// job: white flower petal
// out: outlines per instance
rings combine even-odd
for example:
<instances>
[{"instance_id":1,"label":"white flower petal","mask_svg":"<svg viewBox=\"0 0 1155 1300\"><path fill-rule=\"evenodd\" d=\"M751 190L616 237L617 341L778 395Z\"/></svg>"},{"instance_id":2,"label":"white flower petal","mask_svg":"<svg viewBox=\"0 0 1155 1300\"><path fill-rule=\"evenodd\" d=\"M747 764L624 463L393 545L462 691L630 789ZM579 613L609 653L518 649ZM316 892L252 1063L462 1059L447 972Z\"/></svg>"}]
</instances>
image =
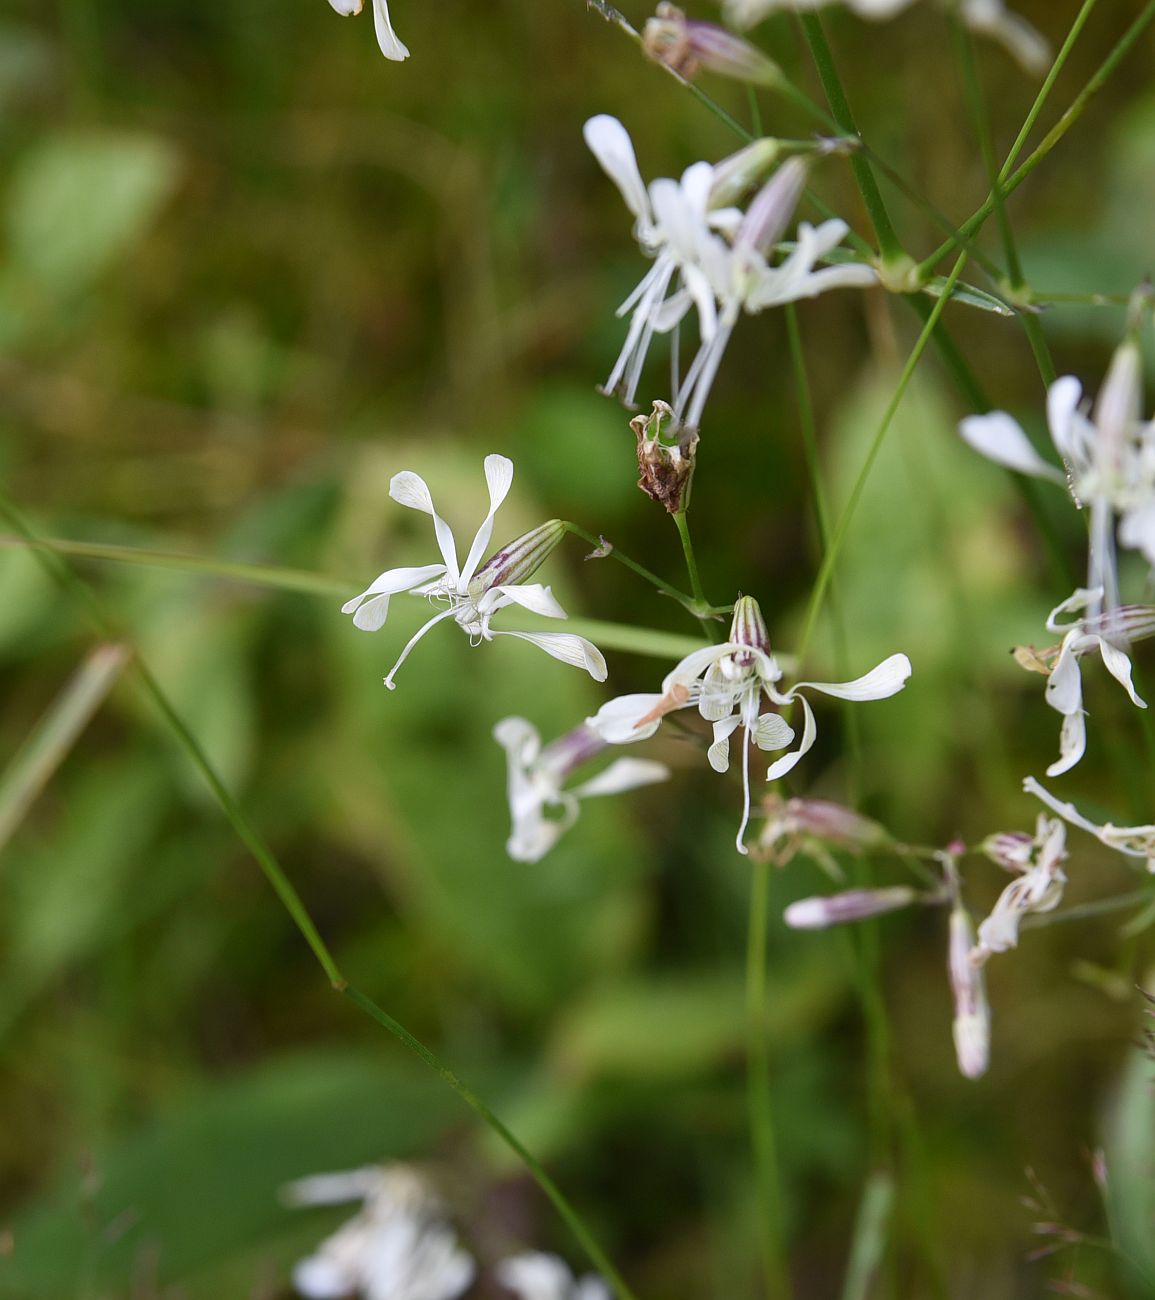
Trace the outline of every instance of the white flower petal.
<instances>
[{"instance_id":1,"label":"white flower petal","mask_svg":"<svg viewBox=\"0 0 1155 1300\"><path fill-rule=\"evenodd\" d=\"M568 792L578 799L615 794L668 779L670 771L665 765L650 760L626 758L616 760L594 777Z\"/></svg>"},{"instance_id":2,"label":"white flower petal","mask_svg":"<svg viewBox=\"0 0 1155 1300\"><path fill-rule=\"evenodd\" d=\"M1095 638L1099 645L1100 652L1107 669L1124 688L1132 702L1138 707L1147 708L1146 703L1137 695L1132 680L1132 664L1126 653L1103 638Z\"/></svg>"},{"instance_id":3,"label":"white flower petal","mask_svg":"<svg viewBox=\"0 0 1155 1300\"><path fill-rule=\"evenodd\" d=\"M423 478L412 471L401 471L391 479L389 495L401 505L430 515L433 519L436 538L445 563L447 577L450 585L456 585L459 575L454 536L449 525L436 513L428 487Z\"/></svg>"},{"instance_id":4,"label":"white flower petal","mask_svg":"<svg viewBox=\"0 0 1155 1300\"><path fill-rule=\"evenodd\" d=\"M329 0L330 5L335 11L343 16L348 16L359 14L362 8L362 0Z\"/></svg>"},{"instance_id":5,"label":"white flower petal","mask_svg":"<svg viewBox=\"0 0 1155 1300\"><path fill-rule=\"evenodd\" d=\"M589 640L573 634L549 633L534 633L506 630L493 630L490 636L511 636L531 643L558 660L585 669L595 681L604 681L608 675L608 670L601 652Z\"/></svg>"},{"instance_id":6,"label":"white flower petal","mask_svg":"<svg viewBox=\"0 0 1155 1300\"><path fill-rule=\"evenodd\" d=\"M763 713L759 718L753 734L754 743L765 752L786 748L794 738L795 734L793 729L779 713Z\"/></svg>"},{"instance_id":7,"label":"white flower petal","mask_svg":"<svg viewBox=\"0 0 1155 1300\"><path fill-rule=\"evenodd\" d=\"M1078 631L1071 631L1065 636L1058 659L1047 680L1044 697L1050 706L1066 716L1082 711L1082 694L1081 671L1078 656L1078 642L1082 639Z\"/></svg>"},{"instance_id":8,"label":"white flower petal","mask_svg":"<svg viewBox=\"0 0 1155 1300\"><path fill-rule=\"evenodd\" d=\"M723 773L729 769L729 760L730 738L740 724L740 715L734 714L713 723L713 741L707 752L708 763L716 772Z\"/></svg>"},{"instance_id":9,"label":"white flower petal","mask_svg":"<svg viewBox=\"0 0 1155 1300\"><path fill-rule=\"evenodd\" d=\"M403 567L389 570L384 572L375 579L365 591L345 603L342 607L342 613L353 613L360 603L371 596L383 594L389 595L412 590L426 582L445 573L445 565L431 565L429 566Z\"/></svg>"},{"instance_id":10,"label":"white flower petal","mask_svg":"<svg viewBox=\"0 0 1155 1300\"><path fill-rule=\"evenodd\" d=\"M409 50L395 34L390 21L387 0L372 0L376 37L382 53L386 58L395 61L403 61L409 57Z\"/></svg>"},{"instance_id":11,"label":"white flower petal","mask_svg":"<svg viewBox=\"0 0 1155 1300\"><path fill-rule=\"evenodd\" d=\"M626 129L618 119L606 114L600 114L588 120L582 129L585 141L608 176L617 186L628 208L640 222L647 223L651 220L648 197L638 167L631 139Z\"/></svg>"},{"instance_id":12,"label":"white flower petal","mask_svg":"<svg viewBox=\"0 0 1155 1300\"><path fill-rule=\"evenodd\" d=\"M1064 716L1060 734L1060 758L1046 769L1048 777L1061 775L1073 768L1081 759L1085 753L1086 739L1085 717L1081 709Z\"/></svg>"},{"instance_id":13,"label":"white flower petal","mask_svg":"<svg viewBox=\"0 0 1155 1300\"><path fill-rule=\"evenodd\" d=\"M973 30L997 40L1028 73L1040 76L1046 72L1051 60L1051 49L1049 44L1036 29L1018 15L1007 11L1002 0L964 0L961 12L964 23Z\"/></svg>"},{"instance_id":14,"label":"white flower petal","mask_svg":"<svg viewBox=\"0 0 1155 1300\"><path fill-rule=\"evenodd\" d=\"M649 738L655 734L661 725L661 716L653 716L665 697L652 693L635 693L617 697L602 705L597 714L585 720L587 725L606 742L612 744L630 743ZM644 717L651 719L643 724L639 724Z\"/></svg>"},{"instance_id":15,"label":"white flower petal","mask_svg":"<svg viewBox=\"0 0 1155 1300\"><path fill-rule=\"evenodd\" d=\"M501 455L491 454L485 457L484 468L490 499L489 510L474 538L461 573L461 583L467 583L473 576L484 555L492 535L495 514L506 498L512 484L514 470L511 459Z\"/></svg>"},{"instance_id":16,"label":"white flower petal","mask_svg":"<svg viewBox=\"0 0 1155 1300\"><path fill-rule=\"evenodd\" d=\"M1093 463L1097 434L1095 428L1078 409L1082 394L1082 386L1075 376L1062 376L1050 386L1047 396L1047 417L1052 439L1061 456L1078 472L1084 471Z\"/></svg>"},{"instance_id":17,"label":"white flower petal","mask_svg":"<svg viewBox=\"0 0 1155 1300\"><path fill-rule=\"evenodd\" d=\"M1139 551L1151 565L1155 567L1155 500L1149 500L1143 504L1125 512L1122 517L1118 531L1118 541L1124 548Z\"/></svg>"},{"instance_id":18,"label":"white flower petal","mask_svg":"<svg viewBox=\"0 0 1155 1300\"><path fill-rule=\"evenodd\" d=\"M972 448L997 463L1021 473L1050 480L1061 484L1066 481L1063 473L1040 456L1017 421L1004 411L995 411L987 414L967 416L959 424L959 434Z\"/></svg>"},{"instance_id":19,"label":"white flower petal","mask_svg":"<svg viewBox=\"0 0 1155 1300\"><path fill-rule=\"evenodd\" d=\"M816 726L812 710L805 696L799 695L798 702L802 708L804 716L803 736L798 749L787 754L770 765L766 776L767 781L776 780L788 773L812 747L816 738Z\"/></svg>"},{"instance_id":20,"label":"white flower petal","mask_svg":"<svg viewBox=\"0 0 1155 1300\"><path fill-rule=\"evenodd\" d=\"M899 653L889 657L865 675L846 683L798 682L786 694L786 698L793 698L798 691L805 687L837 698L854 701L885 699L895 694L902 689L912 673L910 661L905 654Z\"/></svg>"},{"instance_id":21,"label":"white flower petal","mask_svg":"<svg viewBox=\"0 0 1155 1300\"><path fill-rule=\"evenodd\" d=\"M360 604L349 602L354 605L352 611L342 606L343 612L353 612L353 625L361 630L371 632L379 630L387 620L390 598L387 593L362 600Z\"/></svg>"},{"instance_id":22,"label":"white flower petal","mask_svg":"<svg viewBox=\"0 0 1155 1300\"><path fill-rule=\"evenodd\" d=\"M512 584L500 586L497 590L511 601L533 612L543 616L561 619L569 617L552 594L551 587L538 584Z\"/></svg>"},{"instance_id":23,"label":"white flower petal","mask_svg":"<svg viewBox=\"0 0 1155 1300\"><path fill-rule=\"evenodd\" d=\"M289 1183L283 1188L282 1197L287 1204L295 1206L344 1204L353 1201L362 1201L377 1193L382 1186L383 1172L380 1166L367 1166L353 1170L309 1175Z\"/></svg>"}]
</instances>

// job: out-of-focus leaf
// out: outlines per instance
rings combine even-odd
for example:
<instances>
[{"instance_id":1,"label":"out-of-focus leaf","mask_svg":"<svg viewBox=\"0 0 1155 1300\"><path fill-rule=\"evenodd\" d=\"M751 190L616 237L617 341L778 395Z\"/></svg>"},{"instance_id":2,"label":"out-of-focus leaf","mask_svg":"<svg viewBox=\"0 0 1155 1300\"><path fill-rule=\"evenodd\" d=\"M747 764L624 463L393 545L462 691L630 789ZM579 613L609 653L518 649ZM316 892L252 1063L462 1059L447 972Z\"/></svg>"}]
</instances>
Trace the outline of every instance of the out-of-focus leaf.
<instances>
[{"instance_id":1,"label":"out-of-focus leaf","mask_svg":"<svg viewBox=\"0 0 1155 1300\"><path fill-rule=\"evenodd\" d=\"M53 293L72 294L86 287L125 254L152 222L177 182L180 166L172 146L155 136L98 132L69 132L46 138L22 158L9 186L4 217L8 262L14 271Z\"/></svg>"},{"instance_id":2,"label":"out-of-focus leaf","mask_svg":"<svg viewBox=\"0 0 1155 1300\"><path fill-rule=\"evenodd\" d=\"M125 1296L130 1282L150 1256L165 1284L180 1281L183 1295L200 1300L246 1294L260 1276L287 1276L289 1263L311 1218L318 1239L334 1217L285 1208L278 1192L287 1181L306 1174L426 1153L438 1134L460 1113L458 1100L417 1067L388 1063L383 1053L320 1052L270 1060L247 1075L206 1086L160 1114L147 1127L86 1158L92 1174L69 1173L12 1224L13 1251L0 1270L0 1296L41 1300L74 1297L83 1272L102 1296ZM216 1289L224 1272L249 1274L245 1291Z\"/></svg>"}]
</instances>

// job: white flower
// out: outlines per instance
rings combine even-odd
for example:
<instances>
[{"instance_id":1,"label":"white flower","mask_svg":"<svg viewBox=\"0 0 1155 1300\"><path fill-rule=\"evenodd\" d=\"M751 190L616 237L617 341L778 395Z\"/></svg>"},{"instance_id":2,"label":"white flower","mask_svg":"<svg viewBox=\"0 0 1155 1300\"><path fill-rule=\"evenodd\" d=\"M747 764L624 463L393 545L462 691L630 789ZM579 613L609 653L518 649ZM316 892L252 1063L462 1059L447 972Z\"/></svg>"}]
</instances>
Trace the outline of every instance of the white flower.
<instances>
[{"instance_id":1,"label":"white flower","mask_svg":"<svg viewBox=\"0 0 1155 1300\"><path fill-rule=\"evenodd\" d=\"M1039 75L1046 71L1050 58L1050 48L1045 39L1021 17L1007 11L1005 0L957 0L957 10L961 19L971 30L997 40L1028 72ZM722 0L726 17L734 26L745 29L754 25L773 12L784 10L812 10L824 7L835 0ZM851 11L864 18L875 20L889 19L910 6L915 0L842 0Z\"/></svg>"},{"instance_id":2,"label":"white flower","mask_svg":"<svg viewBox=\"0 0 1155 1300\"><path fill-rule=\"evenodd\" d=\"M403 61L409 57L410 52L396 35L391 24L387 0L372 0L372 6L376 36L381 51L387 59L394 61ZM359 14L363 6L363 0L329 0L333 9L344 16Z\"/></svg>"},{"instance_id":3,"label":"white flower","mask_svg":"<svg viewBox=\"0 0 1155 1300\"><path fill-rule=\"evenodd\" d=\"M1065 846L1066 834L1063 822L1040 815L1030 852L1016 861L1008 859L1007 867L1021 871L1016 879L1004 889L991 912L978 928L978 943L970 950L969 961L980 966L992 955L1017 946L1019 926L1024 914L1050 911L1060 902L1066 878L1060 866L1067 856Z\"/></svg>"},{"instance_id":4,"label":"white flower","mask_svg":"<svg viewBox=\"0 0 1155 1300\"><path fill-rule=\"evenodd\" d=\"M798 701L803 713L803 733L798 748L772 762L765 778L772 781L786 774L814 744L817 728L809 702L801 691L809 689L847 700L883 699L901 690L912 670L906 655L894 654L866 675L847 683L801 682L782 692L777 685L784 674L769 650L769 639L759 606L753 598L741 597L735 605L729 641L688 654L664 679L661 694L632 694L609 701L586 723L611 744L629 743L653 736L666 713L693 706L713 726L713 742L708 751L709 764L719 773L728 770L730 738L741 727L744 806L736 843L740 853L748 852L742 840L750 811L749 765L751 744L765 751L783 750L795 737L795 732L778 712L761 713L763 695L778 709Z\"/></svg>"},{"instance_id":5,"label":"white flower","mask_svg":"<svg viewBox=\"0 0 1155 1300\"><path fill-rule=\"evenodd\" d=\"M796 158L786 162L755 197L745 215L733 207L714 207L716 169L704 161L691 165L678 182L662 177L645 188L628 133L617 119L602 114L585 123L585 139L606 172L615 181L635 219L634 233L645 254L655 259L652 268L618 310L633 313L625 344L604 390L620 392L627 406L633 404L652 334L675 330L693 306L697 311L701 346L683 381L674 376L674 409L678 420L695 429L738 316L816 295L830 288L873 284L877 278L873 269L857 263L815 270L816 263L833 251L848 230L844 222L830 219L816 229L802 222L795 247L778 266L769 264L771 251L787 227L804 185L807 164Z\"/></svg>"},{"instance_id":6,"label":"white flower","mask_svg":"<svg viewBox=\"0 0 1155 1300\"><path fill-rule=\"evenodd\" d=\"M384 683L393 690L395 674L418 641L433 625L451 617L469 636L473 645L504 635L528 641L559 660L584 668L596 681L604 681L608 673L602 655L592 643L576 635L491 629L490 620L499 609L515 604L540 615L563 619L567 616L546 585L524 583L565 535L565 526L555 519L512 541L481 563L492 534L494 516L510 490L513 474L512 462L502 455L489 455L483 461L490 499L489 511L476 533L464 564L459 566L453 532L435 511L426 482L412 471L402 471L391 479L390 496L398 503L431 516L443 562L426 566L391 569L381 574L364 592L342 605L342 612L352 614L354 623L360 630L377 631L386 621L391 596L408 591L447 606L419 629L402 651Z\"/></svg>"},{"instance_id":7,"label":"white flower","mask_svg":"<svg viewBox=\"0 0 1155 1300\"><path fill-rule=\"evenodd\" d=\"M1047 415L1051 438L1067 469L1065 474L1040 457L1017 422L1003 411L965 418L958 426L965 441L986 456L1019 472L1067 485L1077 507L1090 506L1088 591L1101 590L1101 604L1090 605L1092 615L1119 605L1115 554L1117 517L1119 543L1142 554L1155 567L1155 422L1145 423L1140 420L1141 386L1141 355L1136 341L1129 337L1117 350L1092 414L1083 409L1081 383L1071 375L1055 380L1047 394Z\"/></svg>"},{"instance_id":8,"label":"white flower","mask_svg":"<svg viewBox=\"0 0 1155 1300\"><path fill-rule=\"evenodd\" d=\"M1046 702L1063 716L1060 739L1060 758L1046 769L1049 776L1061 775L1076 765L1085 753L1086 729L1082 699L1081 658L1087 654L1098 652L1109 672L1123 686L1132 702L1139 708L1148 707L1133 688L1131 660L1123 648L1130 640L1155 635L1155 608L1140 606L1122 606L1112 611L1078 619L1073 623L1060 622L1060 616L1101 605L1102 590L1079 589L1052 611L1045 623L1049 631L1064 634L1059 648L1046 651L1016 650L1018 662L1048 675L1045 693Z\"/></svg>"},{"instance_id":9,"label":"white flower","mask_svg":"<svg viewBox=\"0 0 1155 1300\"><path fill-rule=\"evenodd\" d=\"M580 799L618 793L667 779L670 771L662 764L648 760L618 759L593 778L564 791L562 785L578 767L599 755L606 747L606 742L584 724L542 747L539 732L524 718L510 716L496 724L493 735L506 751L508 770L508 796L512 827L506 850L515 861L538 862L577 820Z\"/></svg>"},{"instance_id":10,"label":"white flower","mask_svg":"<svg viewBox=\"0 0 1155 1300\"><path fill-rule=\"evenodd\" d=\"M1155 824L1127 827L1117 827L1110 823L1098 825L1085 818L1071 803L1059 801L1032 777L1024 779L1023 789L1027 792L1033 794L1066 821L1090 833L1106 846L1127 856L1145 859L1148 871L1155 872Z\"/></svg>"},{"instance_id":11,"label":"white flower","mask_svg":"<svg viewBox=\"0 0 1155 1300\"><path fill-rule=\"evenodd\" d=\"M555 1255L538 1252L528 1252L506 1259L498 1264L496 1274L498 1282L520 1300L611 1300L610 1290L602 1278L591 1274L576 1280L565 1262Z\"/></svg>"},{"instance_id":12,"label":"white flower","mask_svg":"<svg viewBox=\"0 0 1155 1300\"><path fill-rule=\"evenodd\" d=\"M635 220L634 234L644 254L654 260L651 268L619 308L617 315L632 314L625 343L603 391L619 391L626 405L633 406L644 360L654 333L665 333L675 328L693 305L698 309L700 335L707 338L713 331L716 315L713 295L700 263L717 227L736 224L741 215L732 207L713 211L709 208L714 169L708 162L698 162L685 169L680 181L660 177L646 187L640 174L630 136L620 120L602 113L588 120L583 129L584 139L606 173L616 185ZM677 276L677 291L669 294Z\"/></svg>"},{"instance_id":13,"label":"white flower","mask_svg":"<svg viewBox=\"0 0 1155 1300\"><path fill-rule=\"evenodd\" d=\"M361 1210L321 1244L316 1252L295 1265L292 1285L306 1300L455 1300L471 1285L476 1270L472 1258L459 1247L453 1229L445 1222L442 1207L415 1172L399 1165L306 1177L285 1188L286 1199L296 1205L336 1204L361 1200Z\"/></svg>"}]
</instances>

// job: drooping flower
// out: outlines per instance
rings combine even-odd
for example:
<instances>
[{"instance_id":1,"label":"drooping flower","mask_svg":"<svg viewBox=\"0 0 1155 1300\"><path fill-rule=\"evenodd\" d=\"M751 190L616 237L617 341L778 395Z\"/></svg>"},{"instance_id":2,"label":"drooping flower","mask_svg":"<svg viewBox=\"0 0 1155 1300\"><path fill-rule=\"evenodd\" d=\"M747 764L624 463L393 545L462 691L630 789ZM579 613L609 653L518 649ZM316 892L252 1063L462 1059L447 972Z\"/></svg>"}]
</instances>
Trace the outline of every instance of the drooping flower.
<instances>
[{"instance_id":1,"label":"drooping flower","mask_svg":"<svg viewBox=\"0 0 1155 1300\"><path fill-rule=\"evenodd\" d=\"M507 635L530 642L555 658L585 669L596 681L604 681L608 673L603 656L589 640L572 634L527 632L492 628L489 623L497 611L514 604L546 617L568 617L547 586L525 583L565 535L565 525L554 519L500 547L482 564L482 557L490 543L494 517L512 485L513 465L505 456L489 455L483 461L491 506L473 540L464 564L459 564L454 536L448 524L436 513L426 481L411 471L403 471L392 477L389 494L397 503L432 516L442 563L385 570L366 590L341 606L361 630L374 631L385 625L391 596L408 592L447 606L425 623L408 642L384 682L392 690L396 673L417 642L436 624L451 617L476 644Z\"/></svg>"},{"instance_id":2,"label":"drooping flower","mask_svg":"<svg viewBox=\"0 0 1155 1300\"><path fill-rule=\"evenodd\" d=\"M1017 946L1020 922L1025 914L1050 911L1060 902L1066 877L1060 866L1066 858L1066 832L1062 821L1040 814L1034 838L1027 844L1020 844L1020 852L1008 856L999 864L1016 873L1016 878L1003 890L990 914L978 927L978 943L970 951L969 960L976 965L984 964L992 954L1004 952Z\"/></svg>"},{"instance_id":3,"label":"drooping flower","mask_svg":"<svg viewBox=\"0 0 1155 1300\"><path fill-rule=\"evenodd\" d=\"M732 190L732 177L701 161L686 169L679 183L663 177L644 187L628 133L618 120L601 114L585 124L585 139L635 216L635 237L654 265L618 310L632 315L626 341L603 391L619 392L625 404L633 406L642 369L653 334L674 331L693 307L697 310L700 346L683 380L673 375L673 406L677 421L695 430L732 331L740 315L814 296L834 287L863 286L877 281L875 270L858 262L815 269L848 232L846 224L834 218L816 228L800 223L796 245L779 264L771 264L774 247L788 226L804 185L807 165L799 158L788 159L754 198L745 214L733 207L717 207L717 193Z\"/></svg>"},{"instance_id":4,"label":"drooping flower","mask_svg":"<svg viewBox=\"0 0 1155 1300\"><path fill-rule=\"evenodd\" d=\"M609 1288L600 1276L589 1274L577 1280L562 1259L555 1255L541 1252L528 1252L500 1261L495 1272L501 1286L515 1295L518 1300L612 1300Z\"/></svg>"},{"instance_id":5,"label":"drooping flower","mask_svg":"<svg viewBox=\"0 0 1155 1300\"><path fill-rule=\"evenodd\" d=\"M1087 607L1092 616L1119 606L1115 542L1139 552L1155 567L1155 423L1141 421L1141 354L1137 340L1130 335L1116 351L1097 402L1089 416L1083 406L1081 385L1074 376L1065 376L1052 383L1047 396L1047 415L1051 438L1065 466L1065 473L1039 456L1019 424L1002 410L963 419L958 429L969 445L996 462L1020 472L1066 485L1077 507L1091 510L1087 591L1100 594Z\"/></svg>"},{"instance_id":6,"label":"drooping flower","mask_svg":"<svg viewBox=\"0 0 1155 1300\"><path fill-rule=\"evenodd\" d=\"M461 1248L440 1204L423 1179L406 1166L395 1165L311 1176L295 1181L284 1190L286 1198L292 1205L327 1205L361 1201L361 1209L293 1270L293 1286L306 1300L456 1300L471 1285L476 1271L472 1257Z\"/></svg>"},{"instance_id":7,"label":"drooping flower","mask_svg":"<svg viewBox=\"0 0 1155 1300\"><path fill-rule=\"evenodd\" d=\"M1030 74L1039 75L1046 71L1050 58L1050 48L1046 40L1025 20L1007 9L1005 0L948 0L956 9L963 23L972 30L998 41ZM727 20L737 27L744 29L751 27L772 13L784 10L814 10L836 2L845 3L851 11L864 18L874 20L890 19L911 6L915 0L722 0Z\"/></svg>"},{"instance_id":8,"label":"drooping flower","mask_svg":"<svg viewBox=\"0 0 1155 1300\"><path fill-rule=\"evenodd\" d=\"M763 800L762 809L765 821L752 852L779 867L786 866L799 852L818 862L836 879L843 874L829 851L836 848L855 853L889 844L890 838L884 827L852 809L830 801L804 798L783 799L780 795L770 794Z\"/></svg>"},{"instance_id":9,"label":"drooping flower","mask_svg":"<svg viewBox=\"0 0 1155 1300\"><path fill-rule=\"evenodd\" d=\"M1155 606L1122 606L1108 612L1078 618L1073 622L1061 622L1061 616L1101 605L1102 590L1079 589L1050 613L1046 625L1049 631L1063 634L1061 645L1041 651L1026 647L1017 649L1014 656L1021 665L1047 675L1045 697L1048 704L1063 716L1060 739L1060 758L1046 769L1049 776L1062 775L1081 760L1086 748L1086 727L1082 699L1081 659L1097 652L1110 673L1123 687L1134 705L1147 708L1133 687L1131 662L1125 648L1131 641L1155 635Z\"/></svg>"},{"instance_id":10,"label":"drooping flower","mask_svg":"<svg viewBox=\"0 0 1155 1300\"><path fill-rule=\"evenodd\" d=\"M493 735L506 751L508 771L508 796L512 827L506 850L515 861L538 862L576 821L581 799L619 793L667 779L669 771L664 765L650 760L618 759L589 780L568 789L562 787L574 771L603 752L608 744L584 724L543 747L538 731L524 718L510 716L496 724Z\"/></svg>"},{"instance_id":11,"label":"drooping flower","mask_svg":"<svg viewBox=\"0 0 1155 1300\"><path fill-rule=\"evenodd\" d=\"M393 61L403 61L409 57L410 52L397 36L391 24L387 0L371 0L376 37L381 51L386 58ZM344 16L360 14L363 6L363 0L329 0L333 9Z\"/></svg>"},{"instance_id":12,"label":"drooping flower","mask_svg":"<svg viewBox=\"0 0 1155 1300\"><path fill-rule=\"evenodd\" d=\"M652 736L668 713L693 706L713 727L713 739L707 758L715 771L724 772L729 768L731 736L741 729L744 805L737 840L738 852L747 853L743 838L750 811L750 746L769 752L784 749L795 739L795 731L776 710L798 701L803 714L803 733L797 748L770 763L766 780L775 780L789 772L814 744L817 725L804 689L848 700L884 699L902 689L911 672L910 660L903 654L893 655L862 677L846 683L800 682L784 691L777 687L784 673L770 651L769 638L759 605L752 597L740 597L735 607L728 641L688 654L663 681L661 694L624 695L607 703L586 723L611 744L631 743ZM770 712L762 712L763 697L774 707Z\"/></svg>"},{"instance_id":13,"label":"drooping flower","mask_svg":"<svg viewBox=\"0 0 1155 1300\"><path fill-rule=\"evenodd\" d=\"M1129 857L1145 859L1147 871L1155 872L1155 824L1128 827L1116 826L1110 823L1096 824L1083 816L1072 803L1060 801L1052 795L1031 776L1024 780L1023 787L1026 792L1033 794L1067 822L1091 834L1106 846Z\"/></svg>"}]
</instances>

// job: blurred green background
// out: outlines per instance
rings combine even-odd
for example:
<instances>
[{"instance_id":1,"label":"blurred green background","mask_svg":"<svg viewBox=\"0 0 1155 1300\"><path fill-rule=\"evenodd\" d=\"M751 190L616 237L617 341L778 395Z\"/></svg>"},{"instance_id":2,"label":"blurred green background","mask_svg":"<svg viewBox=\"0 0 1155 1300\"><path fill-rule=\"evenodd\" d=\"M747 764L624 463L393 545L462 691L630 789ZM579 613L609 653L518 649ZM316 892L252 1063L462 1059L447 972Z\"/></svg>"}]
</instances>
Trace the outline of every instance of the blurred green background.
<instances>
[{"instance_id":1,"label":"blurred green background","mask_svg":"<svg viewBox=\"0 0 1155 1300\"><path fill-rule=\"evenodd\" d=\"M629 416L597 392L624 335L612 311L644 271L620 198L583 147L581 123L596 111L624 119L648 179L733 150L726 128L578 0L394 1L394 21L414 55L404 66L381 60L368 16L341 22L322 1L16 4L0 21L0 463L7 489L47 535L303 568L358 590L384 567L429 560L428 523L387 499L391 473L416 469L462 537L483 513L481 457L500 450L518 465L497 540L554 515L577 520L681 585L678 539L664 512L637 492ZM669 664L611 652L607 689L509 638L477 650L440 628L386 692L380 680L424 610L401 597L384 632L360 635L329 598L168 570L81 561L283 861L349 976L446 1058L549 1166L646 1300L757 1297L757 1228L745 1103L744 953L749 865L732 851L740 791L676 736L647 747L677 770L672 784L585 806L579 825L538 865L507 860L504 760L490 729L512 712L557 735L619 691L652 689ZM152 711L118 685L0 856L0 1171L0 1295L23 1299L286 1297L289 1268L341 1215L283 1209L277 1189L292 1176L389 1158L417 1159L435 1170L484 1260L524 1244L579 1255L539 1192L435 1076L331 991L285 914ZM1071 1280L1104 1295L1145 1295L1139 1274L1092 1247L1032 1263L1031 1167L1065 1221L1095 1236L1107 1231L1089 1154L1106 1142L1128 1248L1151 1262L1151 1101L1136 1037L1151 933L1120 941L1120 916L1034 932L989 967L994 1064L978 1084L958 1078L951 1045L944 913L901 914L859 934L789 934L776 919L788 901L830 886L801 858L773 878L770 1037L794 1275L806 1300L839 1295L862 1188L883 1167L897 1192L877 1296L1019 1298ZM903 649L917 670L901 697L858 708L861 762L850 763L842 705L819 703L820 745L791 778L791 793L850 798L913 843L1032 826L1036 809L1018 787L1057 755L1058 719L1006 650L1046 638L1041 619L1063 596L1013 483L959 444L953 424L971 409L929 353L872 475L836 580L852 675ZM710 599L757 594L777 645L790 650L819 556L784 323L773 312L741 323L706 415L692 521ZM1149 33L1061 147L1009 204L1030 280L1042 292L1127 294L1151 267L1155 176L1154 42ZM929 3L876 27L832 11L826 27L866 137L958 220L987 192L942 13ZM919 327L916 315L880 293L835 293L800 308L828 491L843 500ZM13 756L95 643L83 616L18 545L0 546L1 755ZM1056 789L1095 816L1150 822L1154 765L1134 710L1092 664L1089 757ZM1041 433L1043 388L1019 323L952 304L943 320L991 399ZM610 561L586 563L573 541L543 574L573 614L695 634L694 622ZM1122 307L1066 304L1041 316L1058 364L1096 390L1122 325ZM1043 116L1050 124L1143 6L1100 3ZM1037 89L997 47L981 45L980 66L1001 157ZM1068 900L1083 903L1137 887L1121 860L1074 834ZM870 1061L856 971L876 961L890 1038L884 1061ZM820 95L793 21L782 17L757 32L800 85ZM814 185L858 231L869 231L845 164L830 160ZM1073 0L1016 3L1058 46L1078 8ZM917 256L939 242L924 218L888 190L902 238ZM1083 523L1057 494L1043 501L1077 571ZM801 137L814 124L770 96L759 105L766 130ZM980 861L967 869L972 905L987 909L1005 880ZM656 344L642 397L665 397L663 342ZM827 628L805 675L835 676ZM746 123L746 91L707 86Z\"/></svg>"}]
</instances>

